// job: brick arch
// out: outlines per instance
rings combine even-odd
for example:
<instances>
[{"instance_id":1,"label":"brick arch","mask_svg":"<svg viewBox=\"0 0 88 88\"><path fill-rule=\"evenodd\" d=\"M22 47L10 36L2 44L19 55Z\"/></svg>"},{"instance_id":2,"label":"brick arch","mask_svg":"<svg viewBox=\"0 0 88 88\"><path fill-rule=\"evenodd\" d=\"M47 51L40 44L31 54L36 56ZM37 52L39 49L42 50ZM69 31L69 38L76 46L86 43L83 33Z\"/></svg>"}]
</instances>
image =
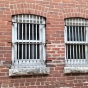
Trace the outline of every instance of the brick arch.
<instances>
[{"instance_id":1,"label":"brick arch","mask_svg":"<svg viewBox=\"0 0 88 88\"><path fill-rule=\"evenodd\" d=\"M20 3L16 4L10 5L11 13L11 15L22 14L32 14L39 15L45 17L46 17L48 12L49 8L45 7L41 5L38 5L34 3Z\"/></svg>"},{"instance_id":2,"label":"brick arch","mask_svg":"<svg viewBox=\"0 0 88 88\"><path fill-rule=\"evenodd\" d=\"M67 8L69 9L64 8L63 12L64 10L63 16L64 20L66 18L74 17L78 17L87 19L88 17L87 11L88 11L88 10L84 9L85 8Z\"/></svg>"}]
</instances>

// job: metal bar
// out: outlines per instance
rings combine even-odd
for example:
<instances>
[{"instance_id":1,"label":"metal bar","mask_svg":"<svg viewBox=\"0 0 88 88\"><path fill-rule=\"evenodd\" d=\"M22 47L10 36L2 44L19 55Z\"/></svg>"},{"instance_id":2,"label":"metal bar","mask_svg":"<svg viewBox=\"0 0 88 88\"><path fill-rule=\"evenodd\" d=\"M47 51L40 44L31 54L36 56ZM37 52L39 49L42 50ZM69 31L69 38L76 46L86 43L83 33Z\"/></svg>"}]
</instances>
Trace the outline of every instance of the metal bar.
<instances>
[{"instance_id":1,"label":"metal bar","mask_svg":"<svg viewBox=\"0 0 88 88\"><path fill-rule=\"evenodd\" d=\"M29 44L30 42L30 23L29 25ZM29 60L30 58L30 43L29 45ZM29 16L29 23L30 21L30 14Z\"/></svg>"},{"instance_id":2,"label":"metal bar","mask_svg":"<svg viewBox=\"0 0 88 88\"><path fill-rule=\"evenodd\" d=\"M71 31L70 26L68 26L69 30L69 41L71 41L71 36L70 31L71 33L70 29Z\"/></svg>"},{"instance_id":3,"label":"metal bar","mask_svg":"<svg viewBox=\"0 0 88 88\"><path fill-rule=\"evenodd\" d=\"M78 25L72 24L74 25L63 25L66 26L73 26L73 27L77 26L82 27L80 26L86 27L83 25ZM88 25L86 26L87 28L88 26Z\"/></svg>"},{"instance_id":4,"label":"metal bar","mask_svg":"<svg viewBox=\"0 0 88 88\"><path fill-rule=\"evenodd\" d=\"M39 40L42 41L41 36L42 35L41 32L41 25L39 25ZM41 59L42 58L41 55L41 50L42 46L40 44L39 46L39 58ZM41 23L40 20L40 16L39 19L39 23Z\"/></svg>"},{"instance_id":5,"label":"metal bar","mask_svg":"<svg viewBox=\"0 0 88 88\"><path fill-rule=\"evenodd\" d=\"M22 61L23 59L23 22L22 24ZM22 23L23 21L23 14L22 16Z\"/></svg>"},{"instance_id":6,"label":"metal bar","mask_svg":"<svg viewBox=\"0 0 88 88\"><path fill-rule=\"evenodd\" d=\"M80 44L79 47L79 59L81 59L80 48Z\"/></svg>"},{"instance_id":7,"label":"metal bar","mask_svg":"<svg viewBox=\"0 0 88 88\"><path fill-rule=\"evenodd\" d=\"M20 33L19 32L20 28L18 23L18 43L19 43L19 39ZM18 45L18 61L19 59L19 44ZM18 22L19 20L19 14L18 16Z\"/></svg>"},{"instance_id":8,"label":"metal bar","mask_svg":"<svg viewBox=\"0 0 88 88\"><path fill-rule=\"evenodd\" d=\"M37 35L38 33L37 32L38 28L37 30L37 23L36 26L36 44L37 42L37 38L38 40ZM38 59L37 56L37 43L36 46L36 59ZM36 17L36 24L37 22L37 15Z\"/></svg>"},{"instance_id":9,"label":"metal bar","mask_svg":"<svg viewBox=\"0 0 88 88\"><path fill-rule=\"evenodd\" d=\"M24 40L27 40L27 24L23 24L25 25L25 30L24 28L25 33L24 37L25 35L25 38ZM25 50L25 58L23 59L27 59L27 44L24 44ZM27 21L26 16L26 14L24 18L25 18L25 21Z\"/></svg>"},{"instance_id":10,"label":"metal bar","mask_svg":"<svg viewBox=\"0 0 88 88\"><path fill-rule=\"evenodd\" d=\"M21 23L28 24L26 23L31 24L35 24L42 25L51 24L49 23L43 24L39 23L35 23L23 22L11 22L14 23Z\"/></svg>"},{"instance_id":11,"label":"metal bar","mask_svg":"<svg viewBox=\"0 0 88 88\"><path fill-rule=\"evenodd\" d=\"M75 59L74 52L74 44L73 47L73 59Z\"/></svg>"},{"instance_id":12,"label":"metal bar","mask_svg":"<svg viewBox=\"0 0 88 88\"><path fill-rule=\"evenodd\" d=\"M32 30L31 28L32 32L32 40L34 40L34 24L33 24L32 25ZM33 15L32 18L32 24L33 22L34 20Z\"/></svg>"},{"instance_id":13,"label":"metal bar","mask_svg":"<svg viewBox=\"0 0 88 88\"><path fill-rule=\"evenodd\" d=\"M71 54L71 44L70 47L70 59L72 59Z\"/></svg>"},{"instance_id":14,"label":"metal bar","mask_svg":"<svg viewBox=\"0 0 88 88\"><path fill-rule=\"evenodd\" d=\"M34 25L33 23L32 25L32 40L34 40ZM34 59L34 44L32 44L32 59ZM33 22L34 20L33 15L32 18L32 24Z\"/></svg>"},{"instance_id":15,"label":"metal bar","mask_svg":"<svg viewBox=\"0 0 88 88\"><path fill-rule=\"evenodd\" d=\"M36 42L19 42L11 43L13 42L8 42L6 43L17 44L26 44L24 43L29 44L45 44L43 45L47 44L51 44L52 43L48 43Z\"/></svg>"},{"instance_id":16,"label":"metal bar","mask_svg":"<svg viewBox=\"0 0 88 88\"><path fill-rule=\"evenodd\" d=\"M25 24L25 40L27 40L27 24ZM27 44L25 44L25 59L27 59Z\"/></svg>"},{"instance_id":17,"label":"metal bar","mask_svg":"<svg viewBox=\"0 0 88 88\"><path fill-rule=\"evenodd\" d=\"M81 25L81 41L83 41L83 34L82 30L83 30ZM81 18L81 22L82 24L82 20Z\"/></svg>"},{"instance_id":18,"label":"metal bar","mask_svg":"<svg viewBox=\"0 0 88 88\"><path fill-rule=\"evenodd\" d=\"M81 41L83 41L83 34L82 30L83 30L81 26Z\"/></svg>"},{"instance_id":19,"label":"metal bar","mask_svg":"<svg viewBox=\"0 0 88 88\"><path fill-rule=\"evenodd\" d=\"M66 44L74 44L78 45L76 44L84 45L88 45L88 43L84 42L79 42L81 41L76 42L78 41L74 42L67 41Z\"/></svg>"}]
</instances>

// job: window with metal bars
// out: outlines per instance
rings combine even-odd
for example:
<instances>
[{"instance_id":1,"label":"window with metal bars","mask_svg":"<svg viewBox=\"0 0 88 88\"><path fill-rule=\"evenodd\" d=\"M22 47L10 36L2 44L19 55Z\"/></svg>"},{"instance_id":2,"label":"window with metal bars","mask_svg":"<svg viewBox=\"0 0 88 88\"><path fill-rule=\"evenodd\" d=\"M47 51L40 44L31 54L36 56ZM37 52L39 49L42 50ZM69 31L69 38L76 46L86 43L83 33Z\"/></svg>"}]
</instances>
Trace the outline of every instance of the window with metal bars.
<instances>
[{"instance_id":1,"label":"window with metal bars","mask_svg":"<svg viewBox=\"0 0 88 88\"><path fill-rule=\"evenodd\" d=\"M88 37L87 39L88 33L88 26L87 28L88 24L88 20L81 18L67 18L69 19L65 19L65 58L66 66L88 66L87 61L88 63L88 53L87 55L88 49Z\"/></svg>"},{"instance_id":2,"label":"window with metal bars","mask_svg":"<svg viewBox=\"0 0 88 88\"><path fill-rule=\"evenodd\" d=\"M13 67L17 68L20 67L28 67L33 66L31 67L45 66L45 57L46 59L45 50L45 18L41 16L31 15L26 15L28 14L24 15L23 14L21 15L14 15L12 18L13 25L12 28L12 46L13 44L12 51L12 61Z\"/></svg>"}]
</instances>

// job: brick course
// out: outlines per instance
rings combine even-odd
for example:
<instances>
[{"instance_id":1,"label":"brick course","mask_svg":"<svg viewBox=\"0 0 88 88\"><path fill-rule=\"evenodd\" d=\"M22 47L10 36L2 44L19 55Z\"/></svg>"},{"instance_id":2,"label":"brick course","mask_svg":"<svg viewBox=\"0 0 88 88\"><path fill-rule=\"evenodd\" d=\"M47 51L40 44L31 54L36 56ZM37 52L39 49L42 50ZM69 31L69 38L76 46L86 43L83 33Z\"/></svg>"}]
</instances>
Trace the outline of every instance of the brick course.
<instances>
[{"instance_id":1,"label":"brick course","mask_svg":"<svg viewBox=\"0 0 88 88\"><path fill-rule=\"evenodd\" d=\"M0 88L88 88L88 74L64 74L64 69L63 69L65 65L64 60L65 56L65 52L64 33L64 19L66 18L73 17L77 17L88 18L88 0L0 0ZM9 77L8 75L8 71L11 65L11 44L7 42L11 42L12 38L12 22L11 24L12 19L12 15L16 15L17 14L33 14L42 16L46 17L46 41L52 44L46 44L46 46L47 66L50 67L50 73L49 75L33 76L27 76L13 77Z\"/></svg>"}]
</instances>

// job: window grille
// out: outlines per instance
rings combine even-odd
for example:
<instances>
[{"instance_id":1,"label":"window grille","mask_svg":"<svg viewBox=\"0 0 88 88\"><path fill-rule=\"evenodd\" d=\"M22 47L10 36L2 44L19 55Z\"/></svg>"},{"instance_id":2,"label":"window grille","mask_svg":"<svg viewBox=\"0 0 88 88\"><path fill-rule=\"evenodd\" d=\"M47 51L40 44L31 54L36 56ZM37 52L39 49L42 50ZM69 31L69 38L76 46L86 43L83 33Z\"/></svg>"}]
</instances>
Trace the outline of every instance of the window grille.
<instances>
[{"instance_id":1,"label":"window grille","mask_svg":"<svg viewBox=\"0 0 88 88\"><path fill-rule=\"evenodd\" d=\"M13 57L12 61L13 67L23 67L38 66L44 66L45 58L46 58L45 53L45 45L44 47L45 43L45 18L40 16L32 15L17 15L13 16L12 20L13 24L12 29L12 42L13 46L12 51L12 59Z\"/></svg>"},{"instance_id":2,"label":"window grille","mask_svg":"<svg viewBox=\"0 0 88 88\"><path fill-rule=\"evenodd\" d=\"M88 57L88 53L87 55L88 49L88 37L87 39L88 31L88 26L87 28L88 24L88 20L87 20L80 18L69 18L65 20L65 58L66 66L88 66L87 61L88 63L88 58L87 60Z\"/></svg>"}]
</instances>

